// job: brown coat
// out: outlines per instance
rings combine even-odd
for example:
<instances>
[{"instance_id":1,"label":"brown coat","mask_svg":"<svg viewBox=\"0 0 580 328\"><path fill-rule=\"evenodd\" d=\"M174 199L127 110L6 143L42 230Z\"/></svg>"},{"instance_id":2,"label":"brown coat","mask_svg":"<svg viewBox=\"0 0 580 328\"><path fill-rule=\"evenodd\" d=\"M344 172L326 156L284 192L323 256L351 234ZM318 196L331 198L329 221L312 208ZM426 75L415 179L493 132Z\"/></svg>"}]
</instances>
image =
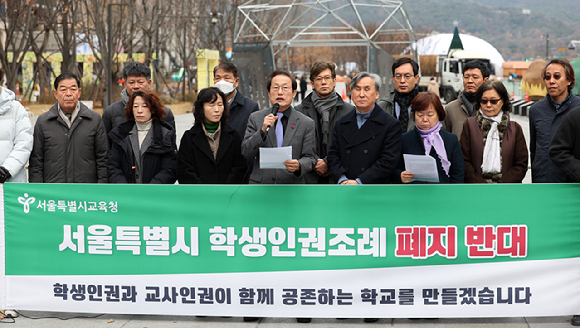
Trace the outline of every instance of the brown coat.
<instances>
[{"instance_id":1,"label":"brown coat","mask_svg":"<svg viewBox=\"0 0 580 328\"><path fill-rule=\"evenodd\" d=\"M498 181L501 183L521 183L527 171L528 163L528 152L526 143L522 129L520 125L513 121L509 121L508 125L504 133L501 145L502 171L502 178ZM471 117L464 122L460 143L463 153L465 164L465 183L487 183L482 175L483 149L484 151L483 132L477 123L477 117Z\"/></svg>"},{"instance_id":2,"label":"brown coat","mask_svg":"<svg viewBox=\"0 0 580 328\"><path fill-rule=\"evenodd\" d=\"M461 140L461 136L463 127L463 123L469 118L469 113L462 96L463 90L459 95L457 99L451 102L445 107L446 113L445 119L444 121L446 130L454 134ZM474 114L478 112L475 109Z\"/></svg>"}]
</instances>

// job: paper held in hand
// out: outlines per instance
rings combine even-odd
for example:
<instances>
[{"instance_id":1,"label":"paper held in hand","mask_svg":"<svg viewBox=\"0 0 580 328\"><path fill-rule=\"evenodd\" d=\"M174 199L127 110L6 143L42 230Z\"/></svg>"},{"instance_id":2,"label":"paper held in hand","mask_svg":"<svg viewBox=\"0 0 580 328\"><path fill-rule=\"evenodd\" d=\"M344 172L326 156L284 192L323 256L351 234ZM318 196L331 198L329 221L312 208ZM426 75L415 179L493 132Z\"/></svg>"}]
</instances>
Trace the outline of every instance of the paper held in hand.
<instances>
[{"instance_id":1,"label":"paper held in hand","mask_svg":"<svg viewBox=\"0 0 580 328\"><path fill-rule=\"evenodd\" d=\"M260 148L260 169L287 169L283 163L287 160L292 160L292 146L286 146L288 147L272 148Z\"/></svg>"},{"instance_id":2,"label":"paper held in hand","mask_svg":"<svg viewBox=\"0 0 580 328\"><path fill-rule=\"evenodd\" d=\"M419 155L403 154L405 165L406 171L412 172L415 177L409 181L414 181L433 182L438 183L439 181L438 171L436 161L434 158L428 155Z\"/></svg>"}]
</instances>

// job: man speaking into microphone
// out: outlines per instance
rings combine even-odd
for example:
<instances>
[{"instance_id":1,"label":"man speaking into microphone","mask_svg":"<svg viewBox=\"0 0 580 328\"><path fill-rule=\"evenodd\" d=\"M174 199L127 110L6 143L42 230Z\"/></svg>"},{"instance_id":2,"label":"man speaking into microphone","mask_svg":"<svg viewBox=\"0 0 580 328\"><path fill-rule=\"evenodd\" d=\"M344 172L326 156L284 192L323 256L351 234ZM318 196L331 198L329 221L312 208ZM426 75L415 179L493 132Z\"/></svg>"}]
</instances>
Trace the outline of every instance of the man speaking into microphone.
<instances>
[{"instance_id":1,"label":"man speaking into microphone","mask_svg":"<svg viewBox=\"0 0 580 328\"><path fill-rule=\"evenodd\" d=\"M269 98L273 107L252 113L249 118L242 146L242 154L247 158L254 158L254 166L249 179L249 184L305 184L304 175L312 170L316 162L315 155L315 134L314 121L292 107L292 101L297 92L297 83L290 73L282 70L276 70L270 75L267 85ZM288 147L292 146L292 158L283 162L285 169L270 169L260 168L260 161L259 148Z\"/></svg>"}]
</instances>

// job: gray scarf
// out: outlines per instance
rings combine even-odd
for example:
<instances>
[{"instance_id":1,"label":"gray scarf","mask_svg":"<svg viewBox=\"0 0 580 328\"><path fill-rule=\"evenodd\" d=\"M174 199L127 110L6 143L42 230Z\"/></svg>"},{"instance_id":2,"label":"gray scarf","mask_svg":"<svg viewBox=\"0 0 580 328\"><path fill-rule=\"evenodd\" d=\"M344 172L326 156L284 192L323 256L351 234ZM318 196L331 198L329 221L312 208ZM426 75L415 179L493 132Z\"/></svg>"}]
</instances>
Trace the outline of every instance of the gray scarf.
<instances>
[{"instance_id":1,"label":"gray scarf","mask_svg":"<svg viewBox=\"0 0 580 328\"><path fill-rule=\"evenodd\" d=\"M126 89L123 89L121 93L121 97L122 97L121 99L124 106L126 106L127 102L129 101L130 97L128 94Z\"/></svg>"},{"instance_id":2,"label":"gray scarf","mask_svg":"<svg viewBox=\"0 0 580 328\"><path fill-rule=\"evenodd\" d=\"M474 107L472 102L468 99L467 94L466 92L462 92L461 94L463 101L463 102L467 109L469 114L469 117L473 116L474 112Z\"/></svg>"},{"instance_id":3,"label":"gray scarf","mask_svg":"<svg viewBox=\"0 0 580 328\"><path fill-rule=\"evenodd\" d=\"M331 109L335 107L337 104L339 97L337 93L333 91L330 95L324 98L320 97L316 92L312 92L312 98L313 104L315 108L321 117L322 129L323 144L328 145L329 143L328 137L330 133L329 129L330 125L330 115Z\"/></svg>"}]
</instances>

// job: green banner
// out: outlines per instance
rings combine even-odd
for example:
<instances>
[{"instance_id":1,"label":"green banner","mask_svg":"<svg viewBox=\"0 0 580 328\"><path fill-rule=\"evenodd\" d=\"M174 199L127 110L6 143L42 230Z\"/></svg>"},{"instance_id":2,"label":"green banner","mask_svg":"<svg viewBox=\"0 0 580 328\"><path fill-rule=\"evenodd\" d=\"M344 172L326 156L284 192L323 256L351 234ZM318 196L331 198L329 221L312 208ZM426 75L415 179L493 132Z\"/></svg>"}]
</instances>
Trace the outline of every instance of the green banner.
<instances>
[{"instance_id":1,"label":"green banner","mask_svg":"<svg viewBox=\"0 0 580 328\"><path fill-rule=\"evenodd\" d=\"M4 184L5 211L6 275L122 275L212 273L355 269L560 259L580 257L579 184L545 185L300 186L239 186L22 184Z\"/></svg>"}]
</instances>

